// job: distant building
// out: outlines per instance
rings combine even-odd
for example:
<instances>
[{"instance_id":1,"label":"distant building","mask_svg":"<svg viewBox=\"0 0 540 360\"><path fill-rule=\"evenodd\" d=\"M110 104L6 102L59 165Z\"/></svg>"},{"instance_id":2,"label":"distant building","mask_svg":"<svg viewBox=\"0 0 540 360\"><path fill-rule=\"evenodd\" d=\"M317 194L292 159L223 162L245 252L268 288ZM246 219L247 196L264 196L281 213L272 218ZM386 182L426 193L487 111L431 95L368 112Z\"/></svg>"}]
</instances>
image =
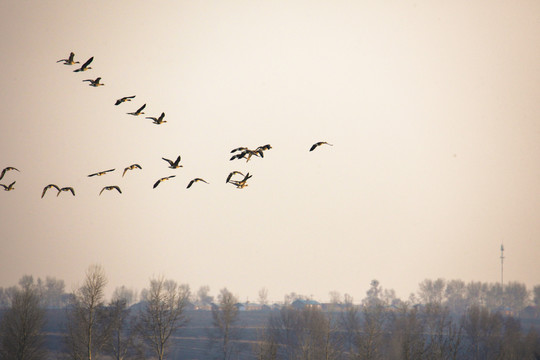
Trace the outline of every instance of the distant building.
<instances>
[{"instance_id":1,"label":"distant building","mask_svg":"<svg viewBox=\"0 0 540 360\"><path fill-rule=\"evenodd\" d=\"M263 309L263 305L254 303L250 303L248 300L248 302L242 303L237 303L236 305L239 311L259 311Z\"/></svg>"},{"instance_id":2,"label":"distant building","mask_svg":"<svg viewBox=\"0 0 540 360\"><path fill-rule=\"evenodd\" d=\"M291 305L293 308L298 309L310 308L317 309L322 309L322 304L317 301L314 300L310 300L298 299L294 301L293 301Z\"/></svg>"}]
</instances>

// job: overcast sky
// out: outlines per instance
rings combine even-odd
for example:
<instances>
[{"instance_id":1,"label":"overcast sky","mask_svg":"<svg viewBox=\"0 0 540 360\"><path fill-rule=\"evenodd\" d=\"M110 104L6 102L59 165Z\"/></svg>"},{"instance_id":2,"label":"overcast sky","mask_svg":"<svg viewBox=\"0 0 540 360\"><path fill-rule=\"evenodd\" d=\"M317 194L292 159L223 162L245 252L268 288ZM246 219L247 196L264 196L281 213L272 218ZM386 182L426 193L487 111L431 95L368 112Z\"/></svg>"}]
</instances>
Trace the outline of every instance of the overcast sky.
<instances>
[{"instance_id":1,"label":"overcast sky","mask_svg":"<svg viewBox=\"0 0 540 360\"><path fill-rule=\"evenodd\" d=\"M224 286L244 300L256 301L258 290L265 286L272 301L294 291L325 302L333 289L361 300L373 278L405 299L426 277L488 282L500 281L500 244L505 242L505 281L521 281L530 288L540 283L540 1L238 1L4 1L0 2L0 103L2 110L0 138L0 168L15 166L21 172L9 171L0 183L16 182L14 192L0 192L1 250L0 286L14 285L23 274L64 279L69 292L82 280L89 264L102 264L109 279L108 294L121 284L141 291L152 277L162 275L193 287L209 285L214 296ZM252 148L271 143L263 158L229 161L231 149L241 146ZM72 50L81 64L93 55L92 70L77 73L56 60L66 58ZM248 188L238 189L224 181L232 169L252 174ZM73 186L77 196L51 191L40 199L44 185ZM183 168L170 170L162 157L172 159L181 154ZM146 116L157 116L165 111L167 123L155 125ZM82 80L100 77L105 86L94 88ZM137 117L126 114L146 103L145 115ZM98 193L105 185L118 185L123 191ZM186 190L189 180L201 176L210 184L198 183ZM171 174L177 176L152 189L155 180ZM113 168L117 171L91 179L88 174ZM133 101L114 106L116 98L135 95ZM122 176L123 169L134 162L143 166ZM319 140L334 144L307 151Z\"/></svg>"}]
</instances>

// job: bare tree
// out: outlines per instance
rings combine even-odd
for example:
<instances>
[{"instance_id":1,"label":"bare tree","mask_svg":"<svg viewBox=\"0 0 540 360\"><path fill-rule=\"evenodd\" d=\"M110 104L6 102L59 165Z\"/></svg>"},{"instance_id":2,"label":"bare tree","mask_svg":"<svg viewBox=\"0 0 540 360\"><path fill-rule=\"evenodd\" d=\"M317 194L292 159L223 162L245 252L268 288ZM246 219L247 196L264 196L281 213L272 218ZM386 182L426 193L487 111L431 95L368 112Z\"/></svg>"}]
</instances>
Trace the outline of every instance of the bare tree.
<instances>
[{"instance_id":1,"label":"bare tree","mask_svg":"<svg viewBox=\"0 0 540 360\"><path fill-rule=\"evenodd\" d=\"M532 290L533 298L533 304L534 302L535 306L540 307L540 285L537 285L533 287L533 292Z\"/></svg>"},{"instance_id":2,"label":"bare tree","mask_svg":"<svg viewBox=\"0 0 540 360\"><path fill-rule=\"evenodd\" d=\"M258 293L258 302L262 305L267 305L268 303L268 292L267 288L264 287L260 289Z\"/></svg>"},{"instance_id":3,"label":"bare tree","mask_svg":"<svg viewBox=\"0 0 540 360\"><path fill-rule=\"evenodd\" d=\"M122 360L127 358L135 352L134 335L133 327L130 321L130 310L128 306L132 303L135 298L135 292L124 287L115 288L112 299L106 310L107 314L107 320L109 324L109 335L106 346L107 352L116 360Z\"/></svg>"},{"instance_id":4,"label":"bare tree","mask_svg":"<svg viewBox=\"0 0 540 360\"><path fill-rule=\"evenodd\" d=\"M210 290L210 286L201 286L197 292L197 297L196 301L199 305L204 306L210 305L213 301L213 297L209 295Z\"/></svg>"},{"instance_id":5,"label":"bare tree","mask_svg":"<svg viewBox=\"0 0 540 360\"><path fill-rule=\"evenodd\" d=\"M423 304L434 303L441 303L443 299L446 283L444 279L440 278L434 281L429 279L425 279L424 281L419 284L419 296Z\"/></svg>"},{"instance_id":6,"label":"bare tree","mask_svg":"<svg viewBox=\"0 0 540 360\"><path fill-rule=\"evenodd\" d=\"M91 360L97 357L105 344L107 339L106 328L104 325L104 291L107 281L103 268L98 265L91 265L88 269L86 273L84 284L72 294L67 313L67 334L65 340L71 358L76 360L83 359Z\"/></svg>"},{"instance_id":7,"label":"bare tree","mask_svg":"<svg viewBox=\"0 0 540 360\"><path fill-rule=\"evenodd\" d=\"M504 286L504 292L505 302L511 309L517 313L521 311L527 304L529 302L530 294L526 287L526 285L518 282L510 282Z\"/></svg>"},{"instance_id":8,"label":"bare tree","mask_svg":"<svg viewBox=\"0 0 540 360\"><path fill-rule=\"evenodd\" d=\"M179 329L187 324L188 320L185 313L185 309L188 303L190 292L189 286L185 285L178 285L174 280L166 280L162 277L150 280L150 287L146 293L144 300L146 304L139 316L137 327L139 335L150 351L155 356L160 360L164 359L168 351L171 336Z\"/></svg>"},{"instance_id":9,"label":"bare tree","mask_svg":"<svg viewBox=\"0 0 540 360\"><path fill-rule=\"evenodd\" d=\"M220 352L224 360L229 359L236 349L233 341L237 334L237 329L233 328L238 319L239 311L237 306L238 300L227 288L222 288L218 297L218 305L214 305L212 309L213 325L216 333L215 337L220 339Z\"/></svg>"},{"instance_id":10,"label":"bare tree","mask_svg":"<svg viewBox=\"0 0 540 360\"><path fill-rule=\"evenodd\" d=\"M33 282L32 277L25 276L20 282L20 288L16 288L11 294L10 299L11 305L5 313L0 324L0 343L1 345L0 358L4 359L25 360L41 359L45 357L44 339L42 330L45 324L45 314L44 310L40 305L41 300L37 288Z\"/></svg>"}]
</instances>

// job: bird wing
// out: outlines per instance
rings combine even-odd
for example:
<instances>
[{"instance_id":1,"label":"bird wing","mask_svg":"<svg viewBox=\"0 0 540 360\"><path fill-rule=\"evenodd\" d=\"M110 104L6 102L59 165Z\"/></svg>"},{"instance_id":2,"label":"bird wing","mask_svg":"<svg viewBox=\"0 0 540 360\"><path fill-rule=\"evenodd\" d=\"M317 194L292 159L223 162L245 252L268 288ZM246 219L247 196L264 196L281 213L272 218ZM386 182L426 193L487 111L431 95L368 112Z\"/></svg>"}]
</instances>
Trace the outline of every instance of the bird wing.
<instances>
[{"instance_id":1,"label":"bird wing","mask_svg":"<svg viewBox=\"0 0 540 360\"><path fill-rule=\"evenodd\" d=\"M75 195L75 193L73 188L71 187L66 187L68 188L64 188L70 191L74 197Z\"/></svg>"},{"instance_id":2,"label":"bird wing","mask_svg":"<svg viewBox=\"0 0 540 360\"><path fill-rule=\"evenodd\" d=\"M120 194L122 193L121 188L120 190L119 186L113 186L112 188L117 190Z\"/></svg>"},{"instance_id":3,"label":"bird wing","mask_svg":"<svg viewBox=\"0 0 540 360\"><path fill-rule=\"evenodd\" d=\"M57 185L53 184L50 184L45 187L44 188L42 193L41 198L43 198L45 194L48 189L53 187L58 191L60 191L59 187Z\"/></svg>"},{"instance_id":4,"label":"bird wing","mask_svg":"<svg viewBox=\"0 0 540 360\"><path fill-rule=\"evenodd\" d=\"M160 179L157 181L156 182L153 186L153 188L155 188L159 185L162 180L163 179Z\"/></svg>"},{"instance_id":5,"label":"bird wing","mask_svg":"<svg viewBox=\"0 0 540 360\"><path fill-rule=\"evenodd\" d=\"M107 187L103 187L100 192L99 195L101 195L103 191L108 187L106 186Z\"/></svg>"},{"instance_id":6,"label":"bird wing","mask_svg":"<svg viewBox=\"0 0 540 360\"><path fill-rule=\"evenodd\" d=\"M181 160L181 156L179 155L174 163L174 164L171 165L177 166L178 166L178 165Z\"/></svg>"},{"instance_id":7,"label":"bird wing","mask_svg":"<svg viewBox=\"0 0 540 360\"><path fill-rule=\"evenodd\" d=\"M117 101L116 99L115 105L118 105L122 103L124 101L122 99L118 99Z\"/></svg>"},{"instance_id":8,"label":"bird wing","mask_svg":"<svg viewBox=\"0 0 540 360\"><path fill-rule=\"evenodd\" d=\"M173 161L162 157L162 159L166 161L172 166L174 165L174 162Z\"/></svg>"},{"instance_id":9,"label":"bird wing","mask_svg":"<svg viewBox=\"0 0 540 360\"><path fill-rule=\"evenodd\" d=\"M187 186L187 188L190 188L195 181L196 180L191 180Z\"/></svg>"},{"instance_id":10,"label":"bird wing","mask_svg":"<svg viewBox=\"0 0 540 360\"><path fill-rule=\"evenodd\" d=\"M7 168L4 168L1 173L0 176L0 180L1 180L7 171Z\"/></svg>"},{"instance_id":11,"label":"bird wing","mask_svg":"<svg viewBox=\"0 0 540 360\"><path fill-rule=\"evenodd\" d=\"M317 143L315 144L313 144L310 149L309 151L313 151L318 145Z\"/></svg>"},{"instance_id":12,"label":"bird wing","mask_svg":"<svg viewBox=\"0 0 540 360\"><path fill-rule=\"evenodd\" d=\"M137 111L137 113L141 112L146 106L146 104L144 104L144 105L140 107Z\"/></svg>"},{"instance_id":13,"label":"bird wing","mask_svg":"<svg viewBox=\"0 0 540 360\"><path fill-rule=\"evenodd\" d=\"M83 64L81 68L85 68L93 61L93 57L90 58Z\"/></svg>"}]
</instances>

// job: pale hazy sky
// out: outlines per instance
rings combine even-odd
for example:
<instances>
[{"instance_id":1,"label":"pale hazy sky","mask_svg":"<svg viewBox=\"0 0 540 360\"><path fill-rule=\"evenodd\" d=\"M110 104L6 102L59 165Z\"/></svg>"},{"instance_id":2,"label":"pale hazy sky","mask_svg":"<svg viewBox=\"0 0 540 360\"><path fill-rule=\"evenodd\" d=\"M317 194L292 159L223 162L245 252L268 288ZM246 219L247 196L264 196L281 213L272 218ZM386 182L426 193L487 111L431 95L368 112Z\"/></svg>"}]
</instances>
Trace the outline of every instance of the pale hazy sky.
<instances>
[{"instance_id":1,"label":"pale hazy sky","mask_svg":"<svg viewBox=\"0 0 540 360\"><path fill-rule=\"evenodd\" d=\"M326 301L330 290L349 294L360 301L373 278L405 299L425 277L495 282L500 280L500 243L506 244L505 281L523 281L529 288L540 283L540 1L533 1L149 1L6 1L0 2L0 103L2 110L0 138L0 168L15 166L22 172L8 172L1 184L17 180L15 192L0 192L1 250L0 286L14 285L23 274L64 279L69 290L82 280L89 264L102 264L109 279L108 293L121 284L141 291L158 274L196 288L208 284L213 295L225 286L243 299L255 300L260 287L267 287L270 299L279 300L292 291ZM255 147L269 143L274 147L261 159L229 161L230 150L239 146ZM79 73L57 61L72 52L81 63L93 56L92 70ZM252 173L248 188L239 190L224 181L232 169ZM156 127L148 118L125 115L147 102L146 117L166 112L167 123ZM74 186L77 196L49 194L40 199L44 185ZM174 158L180 154L184 168L170 170L161 157ZM107 85L95 89L81 80L99 77ZM311 143L324 140L335 145L308 152ZM121 175L124 166L138 162L144 169ZM98 192L104 185L119 185L124 193ZM204 177L210 184L198 183L188 190L185 185L194 177ZM136 94L134 101L114 107L115 99ZM88 178L89 173L114 168L118 170L105 176ZM152 189L157 178L173 174L177 177Z\"/></svg>"}]
</instances>

